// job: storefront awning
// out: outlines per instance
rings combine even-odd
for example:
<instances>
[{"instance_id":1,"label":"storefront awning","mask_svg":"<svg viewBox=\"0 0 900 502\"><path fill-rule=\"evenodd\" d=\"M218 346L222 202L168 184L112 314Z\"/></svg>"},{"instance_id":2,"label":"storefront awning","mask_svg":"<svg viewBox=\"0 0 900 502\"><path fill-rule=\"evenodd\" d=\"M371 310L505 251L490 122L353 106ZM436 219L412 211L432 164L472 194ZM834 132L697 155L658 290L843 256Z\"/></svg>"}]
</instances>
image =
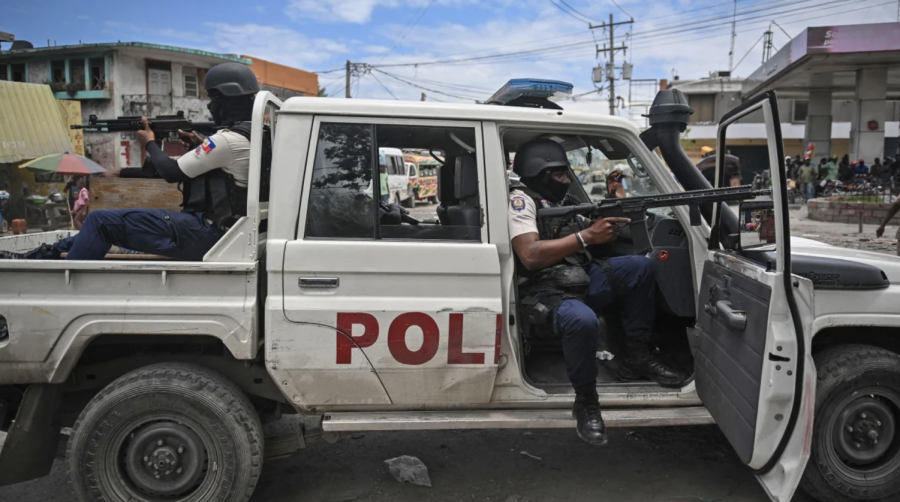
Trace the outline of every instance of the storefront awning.
<instances>
[{"instance_id":1,"label":"storefront awning","mask_svg":"<svg viewBox=\"0 0 900 502\"><path fill-rule=\"evenodd\" d=\"M46 155L71 152L72 146L57 104L49 86L16 82L0 81L0 163L15 163L40 157Z\"/></svg>"}]
</instances>

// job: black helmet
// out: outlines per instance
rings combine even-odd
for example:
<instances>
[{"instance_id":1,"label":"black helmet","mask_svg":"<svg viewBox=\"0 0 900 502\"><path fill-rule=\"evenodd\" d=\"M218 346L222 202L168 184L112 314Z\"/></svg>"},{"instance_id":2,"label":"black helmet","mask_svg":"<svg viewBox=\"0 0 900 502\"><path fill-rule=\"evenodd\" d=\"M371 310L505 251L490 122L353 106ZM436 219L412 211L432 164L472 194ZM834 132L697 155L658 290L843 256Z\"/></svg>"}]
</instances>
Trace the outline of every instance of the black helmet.
<instances>
[{"instance_id":1,"label":"black helmet","mask_svg":"<svg viewBox=\"0 0 900 502\"><path fill-rule=\"evenodd\" d=\"M214 97L221 96L229 97L246 96L252 95L259 92L259 85L256 76L250 68L246 65L238 63L222 63L211 68L207 73L205 77L204 86L208 92L213 91Z\"/></svg>"},{"instance_id":2,"label":"black helmet","mask_svg":"<svg viewBox=\"0 0 900 502\"><path fill-rule=\"evenodd\" d=\"M560 168L567 168L569 164L565 149L558 143L550 139L536 139L527 142L520 147L516 153L512 170L522 178L537 178L545 169Z\"/></svg>"}]
</instances>

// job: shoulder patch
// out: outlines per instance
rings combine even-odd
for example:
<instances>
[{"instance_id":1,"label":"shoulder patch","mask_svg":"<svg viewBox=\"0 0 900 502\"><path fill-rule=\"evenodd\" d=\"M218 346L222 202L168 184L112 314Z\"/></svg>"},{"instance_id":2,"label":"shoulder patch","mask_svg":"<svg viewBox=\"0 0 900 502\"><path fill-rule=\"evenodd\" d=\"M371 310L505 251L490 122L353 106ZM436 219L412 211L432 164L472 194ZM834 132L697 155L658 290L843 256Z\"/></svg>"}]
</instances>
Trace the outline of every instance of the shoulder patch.
<instances>
[{"instance_id":1,"label":"shoulder patch","mask_svg":"<svg viewBox=\"0 0 900 502\"><path fill-rule=\"evenodd\" d=\"M207 137L202 144L197 148L201 149L204 153L208 153L216 147L215 143L214 143L210 137Z\"/></svg>"},{"instance_id":2,"label":"shoulder patch","mask_svg":"<svg viewBox=\"0 0 900 502\"><path fill-rule=\"evenodd\" d=\"M526 199L522 196L517 195L510 198L511 209L514 211L519 212L524 210L526 206Z\"/></svg>"},{"instance_id":3,"label":"shoulder patch","mask_svg":"<svg viewBox=\"0 0 900 502\"><path fill-rule=\"evenodd\" d=\"M550 202L545 199L541 199L540 203L543 209L544 208L550 208L551 206Z\"/></svg>"}]
</instances>

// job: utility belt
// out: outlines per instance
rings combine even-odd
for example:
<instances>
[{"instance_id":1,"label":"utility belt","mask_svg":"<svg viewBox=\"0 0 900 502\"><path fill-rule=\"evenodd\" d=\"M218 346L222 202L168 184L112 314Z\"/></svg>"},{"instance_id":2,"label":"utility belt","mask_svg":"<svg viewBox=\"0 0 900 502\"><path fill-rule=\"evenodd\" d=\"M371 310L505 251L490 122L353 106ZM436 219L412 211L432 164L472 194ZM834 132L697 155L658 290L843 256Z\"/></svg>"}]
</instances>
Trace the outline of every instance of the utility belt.
<instances>
[{"instance_id":1,"label":"utility belt","mask_svg":"<svg viewBox=\"0 0 900 502\"><path fill-rule=\"evenodd\" d=\"M562 302L569 299L573 299L585 303L591 278L585 269L587 265L574 264L563 262L535 273L524 282L519 285L519 290L521 314L528 325L539 327L545 327L552 326L553 317ZM608 258L591 260L600 266L602 271L606 274L608 283L615 293L614 281L611 272L611 268ZM553 330L530 330L535 337L546 338L553 335Z\"/></svg>"}]
</instances>

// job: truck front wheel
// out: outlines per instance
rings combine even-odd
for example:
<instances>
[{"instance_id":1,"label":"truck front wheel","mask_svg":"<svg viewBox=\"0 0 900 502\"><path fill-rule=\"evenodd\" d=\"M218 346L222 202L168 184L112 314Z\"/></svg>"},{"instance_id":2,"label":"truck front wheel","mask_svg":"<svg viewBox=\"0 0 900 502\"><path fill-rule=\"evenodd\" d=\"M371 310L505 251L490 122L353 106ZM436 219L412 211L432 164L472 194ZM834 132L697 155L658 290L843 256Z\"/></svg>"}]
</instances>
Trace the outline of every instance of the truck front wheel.
<instances>
[{"instance_id":1,"label":"truck front wheel","mask_svg":"<svg viewBox=\"0 0 900 502\"><path fill-rule=\"evenodd\" d=\"M68 473L77 499L82 502L115 500L142 501L170 500L184 502L226 501L243 502L249 499L258 480L262 466L263 447L260 421L248 398L231 382L213 371L192 364L162 363L141 368L125 375L104 388L86 407L75 424L67 448Z\"/></svg>"},{"instance_id":2,"label":"truck front wheel","mask_svg":"<svg viewBox=\"0 0 900 502\"><path fill-rule=\"evenodd\" d=\"M878 501L896 500L900 490L900 407L900 355L885 349L863 345L846 345L826 349L815 356L818 373L815 419L811 457L804 474L802 489L821 502L834 502L851 500Z\"/></svg>"}]
</instances>

